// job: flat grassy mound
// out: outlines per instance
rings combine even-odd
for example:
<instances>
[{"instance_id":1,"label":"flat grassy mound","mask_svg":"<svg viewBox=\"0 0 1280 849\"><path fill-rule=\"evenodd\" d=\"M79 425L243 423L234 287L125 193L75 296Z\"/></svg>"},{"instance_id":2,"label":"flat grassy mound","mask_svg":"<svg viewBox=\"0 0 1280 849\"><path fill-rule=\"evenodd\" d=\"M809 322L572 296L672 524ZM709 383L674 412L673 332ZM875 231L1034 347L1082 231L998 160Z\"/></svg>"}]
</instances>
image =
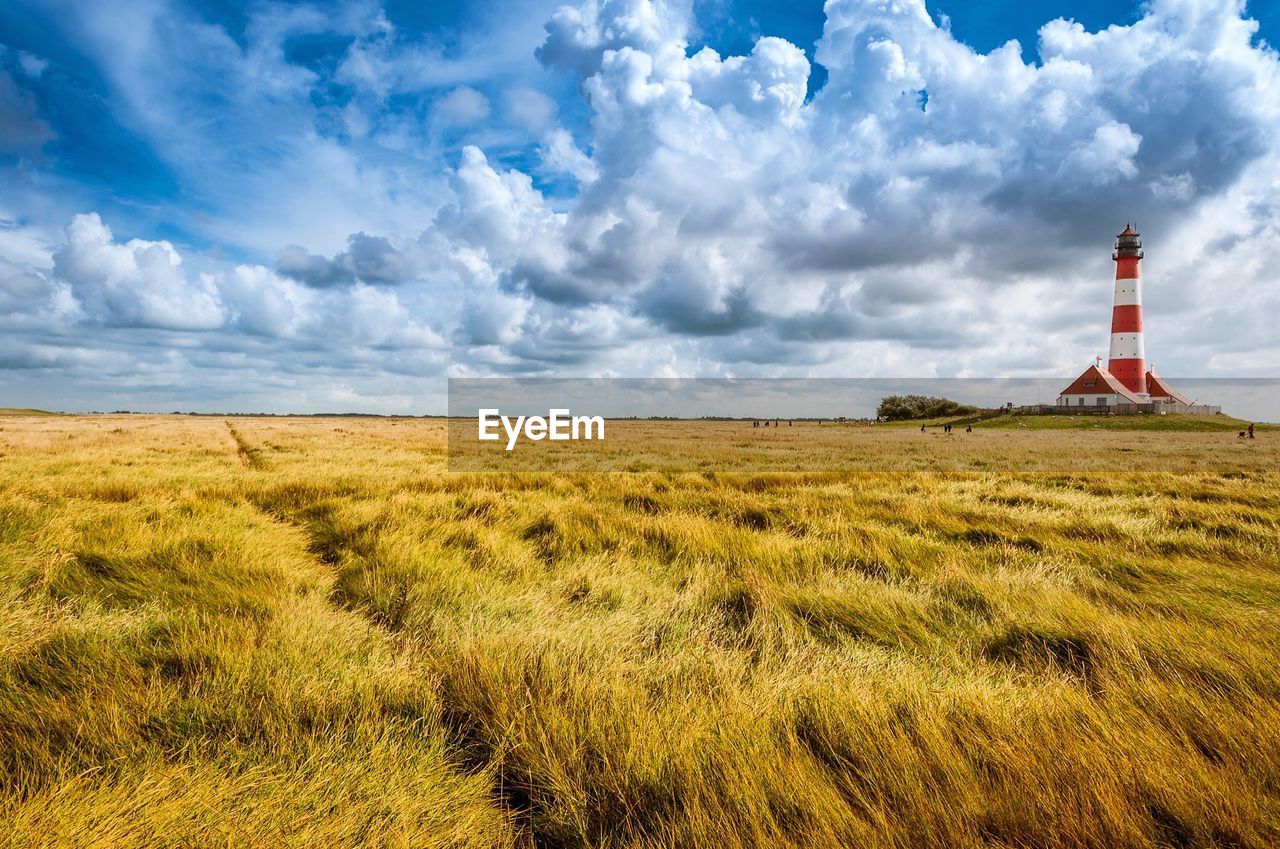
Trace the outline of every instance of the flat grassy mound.
<instances>
[{"instance_id":1,"label":"flat grassy mound","mask_svg":"<svg viewBox=\"0 0 1280 849\"><path fill-rule=\"evenodd\" d=\"M1040 415L1009 415L999 416L974 423L975 428L1023 428L1039 430L1091 429L1118 430L1137 430L1183 432L1237 432L1247 429L1249 422L1224 415L1172 414L1096 415L1048 414Z\"/></svg>"},{"instance_id":2,"label":"flat grassy mound","mask_svg":"<svg viewBox=\"0 0 1280 849\"><path fill-rule=\"evenodd\" d=\"M448 474L444 421L64 416L12 420L0 430L0 830L8 846L563 847L924 847L1276 847L1280 832L1280 439L1222 448L1221 433L1136 436L1164 455L1148 465L1127 434L1000 431L950 437L871 427L751 432L749 424L637 423L636 442L694 444L708 454L764 444L775 471ZM917 455L965 450L1024 459L1023 470L936 471L913 466ZM833 456L894 456L884 469L831 468ZM1106 448L1103 466L1070 469L1062 461Z\"/></svg>"},{"instance_id":3,"label":"flat grassy mound","mask_svg":"<svg viewBox=\"0 0 1280 849\"><path fill-rule=\"evenodd\" d=\"M36 409L12 408L8 408L0 407L0 416L58 416L64 414L54 412Z\"/></svg>"}]
</instances>

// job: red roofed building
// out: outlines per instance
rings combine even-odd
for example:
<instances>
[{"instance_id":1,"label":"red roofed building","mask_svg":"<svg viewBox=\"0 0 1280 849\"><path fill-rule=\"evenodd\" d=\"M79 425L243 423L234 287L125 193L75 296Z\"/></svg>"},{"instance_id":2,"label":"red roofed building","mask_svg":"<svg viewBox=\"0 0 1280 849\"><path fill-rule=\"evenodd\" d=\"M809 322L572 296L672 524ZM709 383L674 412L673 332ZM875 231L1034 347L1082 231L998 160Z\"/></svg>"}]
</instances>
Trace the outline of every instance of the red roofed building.
<instances>
[{"instance_id":1,"label":"red roofed building","mask_svg":"<svg viewBox=\"0 0 1280 849\"><path fill-rule=\"evenodd\" d=\"M1179 404L1189 407L1193 405L1194 401L1172 387L1151 368L1146 375L1148 391L1152 401L1167 404Z\"/></svg>"},{"instance_id":2,"label":"red roofed building","mask_svg":"<svg viewBox=\"0 0 1280 849\"><path fill-rule=\"evenodd\" d=\"M1058 406L1090 406L1114 406L1118 404L1142 404L1148 402L1127 388L1110 372L1099 364L1092 365L1070 385L1061 392L1058 401Z\"/></svg>"}]
</instances>

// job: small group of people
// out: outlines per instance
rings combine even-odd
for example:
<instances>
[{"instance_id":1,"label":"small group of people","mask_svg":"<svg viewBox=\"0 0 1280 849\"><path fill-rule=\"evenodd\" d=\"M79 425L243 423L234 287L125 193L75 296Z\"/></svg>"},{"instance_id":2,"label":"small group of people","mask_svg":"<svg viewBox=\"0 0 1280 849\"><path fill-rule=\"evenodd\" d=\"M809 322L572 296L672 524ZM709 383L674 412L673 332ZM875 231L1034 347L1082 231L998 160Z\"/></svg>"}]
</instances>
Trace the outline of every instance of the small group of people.
<instances>
[{"instance_id":1,"label":"small group of people","mask_svg":"<svg viewBox=\"0 0 1280 849\"><path fill-rule=\"evenodd\" d=\"M771 426L776 427L780 427L780 420L775 419L771 422L767 420L762 421L758 420L753 420L753 428L762 426L767 427ZM793 426L793 420L788 420L788 425L789 427Z\"/></svg>"},{"instance_id":2,"label":"small group of people","mask_svg":"<svg viewBox=\"0 0 1280 849\"><path fill-rule=\"evenodd\" d=\"M953 429L953 425L948 423L943 425L943 432L947 434L951 433ZM972 423L966 427L965 432L970 434L973 433ZM922 424L920 429L922 433L926 432L926 425Z\"/></svg>"},{"instance_id":3,"label":"small group of people","mask_svg":"<svg viewBox=\"0 0 1280 849\"><path fill-rule=\"evenodd\" d=\"M1240 431L1238 435L1239 439L1255 439L1255 424L1251 422L1246 431Z\"/></svg>"}]
</instances>

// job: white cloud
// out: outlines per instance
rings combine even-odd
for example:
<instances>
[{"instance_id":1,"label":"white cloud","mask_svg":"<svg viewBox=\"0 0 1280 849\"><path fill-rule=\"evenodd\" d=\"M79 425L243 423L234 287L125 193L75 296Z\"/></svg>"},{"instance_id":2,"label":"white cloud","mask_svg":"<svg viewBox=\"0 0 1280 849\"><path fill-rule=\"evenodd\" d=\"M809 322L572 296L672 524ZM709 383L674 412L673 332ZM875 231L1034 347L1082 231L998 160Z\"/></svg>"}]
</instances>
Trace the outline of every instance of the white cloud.
<instances>
[{"instance_id":1,"label":"white cloud","mask_svg":"<svg viewBox=\"0 0 1280 849\"><path fill-rule=\"evenodd\" d=\"M232 313L231 318L237 329L245 333L267 337L286 338L297 337L299 328L315 301L315 296L303 286L291 280L281 278L262 266L236 266L227 276L220 287L222 296Z\"/></svg>"},{"instance_id":2,"label":"white cloud","mask_svg":"<svg viewBox=\"0 0 1280 849\"><path fill-rule=\"evenodd\" d=\"M407 224L413 233L435 213L444 188L439 157L420 126L408 134L383 101L393 93L459 84L465 76L439 54L419 45L405 45L373 3L356 3L324 10L306 3L257 5L246 13L243 31L235 35L203 19L144 0L122 0L109 4L90 4L66 19L67 34L103 72L113 117L150 150L187 197L199 197L200 214L186 204L172 204L173 225L197 231L207 240L268 258L290 243L330 252L339 249L352 232L392 234ZM305 36L352 38L347 54L369 54L363 73L344 65L329 77L290 59L289 46ZM351 87L351 102L332 106L323 99L334 82Z\"/></svg>"},{"instance_id":3,"label":"white cloud","mask_svg":"<svg viewBox=\"0 0 1280 849\"><path fill-rule=\"evenodd\" d=\"M632 48L675 61L683 50L691 23L692 3L686 0L586 0L580 4L560 6L546 25L546 39L537 52L539 59L548 65L570 69L586 76L598 70L602 60L608 52Z\"/></svg>"},{"instance_id":4,"label":"white cloud","mask_svg":"<svg viewBox=\"0 0 1280 849\"><path fill-rule=\"evenodd\" d=\"M50 239L41 229L15 220L9 216L14 214L10 209L0 208L0 256L13 262L39 269L51 268L53 246Z\"/></svg>"},{"instance_id":5,"label":"white cloud","mask_svg":"<svg viewBox=\"0 0 1280 849\"><path fill-rule=\"evenodd\" d=\"M1126 125L1115 121L1109 121L1095 129L1092 138L1075 144L1063 163L1058 175L1063 179L1086 185L1103 186L1122 178L1132 178L1139 172L1134 160L1141 143L1141 138Z\"/></svg>"},{"instance_id":6,"label":"white cloud","mask_svg":"<svg viewBox=\"0 0 1280 849\"><path fill-rule=\"evenodd\" d=\"M404 260L400 254L390 259L381 252L391 249L385 240L358 234L350 239L351 251L342 255L343 268L354 272L345 285L313 286L258 265L238 265L230 269L188 274L179 251L168 241L129 240L121 245L96 213L75 216L66 229L66 242L54 253L52 279L0 259L0 303L11 302L15 312L60 304L58 285L65 285L78 310L67 310L69 318L91 325L164 331L222 331L266 339L325 345L336 352L342 346L379 346L391 349L446 348L447 344L440 332L415 318L396 291L363 283Z\"/></svg>"},{"instance_id":7,"label":"white cloud","mask_svg":"<svg viewBox=\"0 0 1280 849\"><path fill-rule=\"evenodd\" d=\"M581 183L590 183L597 179L599 174L595 165L587 155L578 148L568 131L561 128L548 133L541 148L544 167L554 173L568 174Z\"/></svg>"},{"instance_id":8,"label":"white cloud","mask_svg":"<svg viewBox=\"0 0 1280 849\"><path fill-rule=\"evenodd\" d=\"M36 312L49 305L55 293L55 288L46 277L29 267L0 258L0 314L11 319L15 317Z\"/></svg>"},{"instance_id":9,"label":"white cloud","mask_svg":"<svg viewBox=\"0 0 1280 849\"><path fill-rule=\"evenodd\" d=\"M510 267L521 261L562 261L562 236L563 216L553 212L535 188L530 177L515 170L496 171L479 148L469 146L463 150L461 163L453 175L451 185L456 202L442 211L437 221L438 230L456 244L468 246L480 252L491 267Z\"/></svg>"},{"instance_id":10,"label":"white cloud","mask_svg":"<svg viewBox=\"0 0 1280 849\"><path fill-rule=\"evenodd\" d=\"M181 256L168 241L155 242L135 239L123 244L115 243L112 233L95 212L74 217L66 229L67 242L54 256L54 275L68 285L90 320L116 326L187 330L209 330L221 327L225 319L215 286L205 276L190 282L183 273Z\"/></svg>"},{"instance_id":11,"label":"white cloud","mask_svg":"<svg viewBox=\"0 0 1280 849\"><path fill-rule=\"evenodd\" d=\"M714 108L732 107L741 113L763 121L774 120L787 125L796 119L805 99L810 66L802 50L781 38L765 37L758 40L749 56L723 59L714 51L704 48L688 62L688 71L692 97Z\"/></svg>"},{"instance_id":12,"label":"white cloud","mask_svg":"<svg viewBox=\"0 0 1280 849\"><path fill-rule=\"evenodd\" d=\"M548 96L536 90L525 87L518 87L507 90L504 95L508 117L515 124L532 133L540 134L548 130L554 123L557 110L555 102Z\"/></svg>"},{"instance_id":13,"label":"white cloud","mask_svg":"<svg viewBox=\"0 0 1280 849\"><path fill-rule=\"evenodd\" d=\"M27 77L34 79L40 78L49 65L49 60L43 57L33 53L25 51L19 51L18 56L18 60L19 66Z\"/></svg>"},{"instance_id":14,"label":"white cloud","mask_svg":"<svg viewBox=\"0 0 1280 849\"><path fill-rule=\"evenodd\" d=\"M482 94L469 86L460 86L453 89L434 104L432 114L443 123L451 125L469 125L477 123L488 117L490 112L489 100Z\"/></svg>"}]
</instances>

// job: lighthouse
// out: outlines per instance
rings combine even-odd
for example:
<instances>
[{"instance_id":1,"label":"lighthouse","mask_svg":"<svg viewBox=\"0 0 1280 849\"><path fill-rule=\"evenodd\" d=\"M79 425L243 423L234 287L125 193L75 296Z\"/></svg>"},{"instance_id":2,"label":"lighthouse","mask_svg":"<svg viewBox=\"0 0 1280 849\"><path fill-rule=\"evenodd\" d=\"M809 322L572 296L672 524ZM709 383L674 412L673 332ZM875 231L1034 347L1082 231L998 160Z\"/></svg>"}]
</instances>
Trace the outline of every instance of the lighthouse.
<instances>
[{"instance_id":1,"label":"lighthouse","mask_svg":"<svg viewBox=\"0 0 1280 849\"><path fill-rule=\"evenodd\" d=\"M1140 234L1128 225L1115 238L1112 256L1116 266L1108 364L1103 368L1101 356L1060 394L1056 406L1076 409L1083 412L1182 412L1211 410L1178 391L1152 369L1147 368L1144 349L1140 263L1144 256Z\"/></svg>"},{"instance_id":2,"label":"lighthouse","mask_svg":"<svg viewBox=\"0 0 1280 849\"><path fill-rule=\"evenodd\" d=\"M1110 345L1107 369L1127 390L1144 400L1148 397L1146 376L1142 313L1142 294L1140 263L1144 256L1140 235L1128 225L1117 235L1112 256L1116 266Z\"/></svg>"}]
</instances>

